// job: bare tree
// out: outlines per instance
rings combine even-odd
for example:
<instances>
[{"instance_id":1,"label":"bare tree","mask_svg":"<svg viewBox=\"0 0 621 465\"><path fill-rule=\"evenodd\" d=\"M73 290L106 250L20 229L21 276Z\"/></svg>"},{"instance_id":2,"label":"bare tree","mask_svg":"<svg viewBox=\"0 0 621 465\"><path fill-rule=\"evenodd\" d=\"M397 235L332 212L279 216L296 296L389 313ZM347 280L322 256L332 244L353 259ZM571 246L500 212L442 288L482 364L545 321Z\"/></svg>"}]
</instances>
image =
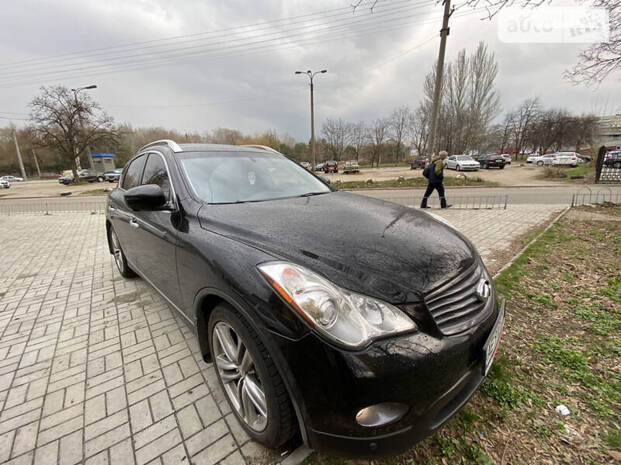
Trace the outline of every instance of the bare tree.
<instances>
[{"instance_id":1,"label":"bare tree","mask_svg":"<svg viewBox=\"0 0 621 465\"><path fill-rule=\"evenodd\" d=\"M599 83L611 76L621 71L621 0L593 0L592 5L593 7L605 9L608 13L609 21L609 37L607 41L593 44L580 53L576 65L563 75L573 83L584 83L588 84Z\"/></svg>"},{"instance_id":2,"label":"bare tree","mask_svg":"<svg viewBox=\"0 0 621 465\"><path fill-rule=\"evenodd\" d=\"M510 114L511 126L511 133L516 157L520 156L529 136L529 132L532 128L532 124L538 114L539 106L538 98L529 98L524 101L515 111Z\"/></svg>"},{"instance_id":3,"label":"bare tree","mask_svg":"<svg viewBox=\"0 0 621 465\"><path fill-rule=\"evenodd\" d=\"M353 147L355 154L357 162L358 161L363 147L365 144L367 138L367 134L368 130L365 122L361 121L357 123L349 124L349 128L347 132L348 137L346 142Z\"/></svg>"},{"instance_id":4,"label":"bare tree","mask_svg":"<svg viewBox=\"0 0 621 465\"><path fill-rule=\"evenodd\" d=\"M426 111L422 102L416 111L411 115L409 123L409 131L412 141L412 145L418 152L419 156L425 156L426 154L429 137L429 122L430 112Z\"/></svg>"},{"instance_id":5,"label":"bare tree","mask_svg":"<svg viewBox=\"0 0 621 465\"><path fill-rule=\"evenodd\" d=\"M42 87L40 95L34 98L30 104L31 112L30 119L33 125L35 134L45 146L54 149L64 164L72 167L74 181L78 181L77 168L77 157L88 147L107 142L113 143L116 139L116 134L113 129L112 118L104 112L98 104L85 94L78 94L75 98L70 90L62 86Z\"/></svg>"},{"instance_id":6,"label":"bare tree","mask_svg":"<svg viewBox=\"0 0 621 465\"><path fill-rule=\"evenodd\" d=\"M378 167L380 166L382 153L384 148L384 143L387 137L388 129L388 123L386 119L382 118L377 118L369 129L369 137L371 145L371 166L375 162Z\"/></svg>"},{"instance_id":7,"label":"bare tree","mask_svg":"<svg viewBox=\"0 0 621 465\"><path fill-rule=\"evenodd\" d=\"M402 144L406 136L406 132L408 128L411 117L411 112L408 106L401 106L393 111L388 121L389 137L394 141L396 150L396 160L398 161L402 159Z\"/></svg>"},{"instance_id":8,"label":"bare tree","mask_svg":"<svg viewBox=\"0 0 621 465\"><path fill-rule=\"evenodd\" d=\"M348 124L339 118L340 119L327 119L322 128L322 135L324 136L326 143L326 147L336 161L340 161L343 155L348 131Z\"/></svg>"}]
</instances>

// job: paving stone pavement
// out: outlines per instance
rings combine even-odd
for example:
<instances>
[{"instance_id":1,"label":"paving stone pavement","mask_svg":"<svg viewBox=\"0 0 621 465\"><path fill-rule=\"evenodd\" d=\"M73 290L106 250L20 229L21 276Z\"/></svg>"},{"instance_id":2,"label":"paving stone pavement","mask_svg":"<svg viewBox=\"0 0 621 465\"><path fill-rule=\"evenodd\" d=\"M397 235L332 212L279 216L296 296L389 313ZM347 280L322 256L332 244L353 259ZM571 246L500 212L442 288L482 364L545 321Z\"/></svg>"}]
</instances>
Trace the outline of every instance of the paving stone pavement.
<instances>
[{"instance_id":1,"label":"paving stone pavement","mask_svg":"<svg viewBox=\"0 0 621 465\"><path fill-rule=\"evenodd\" d=\"M156 292L141 279L125 280L119 275L107 249L103 214L72 213L67 214L3 217L0 226L2 268L0 272L0 463L17 464L191 464L199 465L220 463L228 465L264 462L271 453L250 440L233 416L218 385L213 366L203 361L194 335ZM452 222L480 248L484 258L533 226L545 223L561 206L541 206L487 211L434 211Z\"/></svg>"}]
</instances>

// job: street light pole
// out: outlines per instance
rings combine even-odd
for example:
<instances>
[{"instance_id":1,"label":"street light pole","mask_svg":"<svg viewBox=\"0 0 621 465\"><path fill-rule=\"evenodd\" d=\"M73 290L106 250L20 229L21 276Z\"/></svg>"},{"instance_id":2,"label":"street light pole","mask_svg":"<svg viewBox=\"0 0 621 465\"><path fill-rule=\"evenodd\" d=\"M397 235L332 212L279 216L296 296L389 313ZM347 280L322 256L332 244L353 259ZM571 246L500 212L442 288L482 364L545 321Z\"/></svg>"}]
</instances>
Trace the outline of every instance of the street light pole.
<instances>
[{"instance_id":1,"label":"street light pole","mask_svg":"<svg viewBox=\"0 0 621 465\"><path fill-rule=\"evenodd\" d=\"M78 100L77 95L79 91L93 89L97 88L97 85L90 85L88 86L82 87L75 89L70 89L74 94L74 98L80 124L80 128L83 133L84 131L83 122L81 114L81 111L78 106ZM94 169L90 148L89 146L86 147L88 155L89 168L92 170ZM76 156L78 164L77 162L78 168L80 164L79 161L80 152Z\"/></svg>"},{"instance_id":2,"label":"street light pole","mask_svg":"<svg viewBox=\"0 0 621 465\"><path fill-rule=\"evenodd\" d=\"M314 118L314 80L315 75L328 72L325 69L324 70L318 71L314 73L310 70L304 72L300 71L296 71L295 74L305 74L309 77L310 87L310 97L311 119L311 142L312 164L312 169L314 170L316 163L315 141Z\"/></svg>"}]
</instances>

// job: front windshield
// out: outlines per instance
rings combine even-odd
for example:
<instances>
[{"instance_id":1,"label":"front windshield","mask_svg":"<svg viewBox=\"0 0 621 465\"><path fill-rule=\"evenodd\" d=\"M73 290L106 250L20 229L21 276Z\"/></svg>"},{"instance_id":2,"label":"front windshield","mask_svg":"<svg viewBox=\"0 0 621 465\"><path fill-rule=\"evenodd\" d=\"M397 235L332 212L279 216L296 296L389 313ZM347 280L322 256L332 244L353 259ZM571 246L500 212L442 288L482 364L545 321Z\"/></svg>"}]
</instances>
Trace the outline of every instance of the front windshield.
<instances>
[{"instance_id":1,"label":"front windshield","mask_svg":"<svg viewBox=\"0 0 621 465\"><path fill-rule=\"evenodd\" d=\"M460 160L464 161L466 160L470 160L472 159L468 156L458 156L457 159Z\"/></svg>"},{"instance_id":2,"label":"front windshield","mask_svg":"<svg viewBox=\"0 0 621 465\"><path fill-rule=\"evenodd\" d=\"M217 152L185 153L179 156L181 163L195 193L203 201L214 204L248 202L326 193L331 191L327 186L299 165L278 154L241 151L239 152Z\"/></svg>"}]
</instances>

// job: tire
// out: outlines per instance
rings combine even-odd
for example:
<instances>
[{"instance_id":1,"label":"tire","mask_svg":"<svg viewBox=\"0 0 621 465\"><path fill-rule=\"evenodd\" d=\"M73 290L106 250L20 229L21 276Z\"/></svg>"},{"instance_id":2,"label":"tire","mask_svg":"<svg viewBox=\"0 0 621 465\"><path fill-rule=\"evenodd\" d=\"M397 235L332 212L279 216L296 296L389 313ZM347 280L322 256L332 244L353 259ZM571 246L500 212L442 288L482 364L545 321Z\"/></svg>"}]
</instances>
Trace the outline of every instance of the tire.
<instances>
[{"instance_id":1,"label":"tire","mask_svg":"<svg viewBox=\"0 0 621 465\"><path fill-rule=\"evenodd\" d=\"M136 277L137 275L131 268L128 264L115 231L111 226L108 233L109 237L109 242L111 246L113 253L114 259L120 274L125 278L129 278L128 279Z\"/></svg>"},{"instance_id":2,"label":"tire","mask_svg":"<svg viewBox=\"0 0 621 465\"><path fill-rule=\"evenodd\" d=\"M544 164L544 162L543 161L539 161L535 164L537 164L537 166L543 166Z\"/></svg>"},{"instance_id":3,"label":"tire","mask_svg":"<svg viewBox=\"0 0 621 465\"><path fill-rule=\"evenodd\" d=\"M296 424L293 408L286 389L271 356L253 328L237 311L227 304L220 304L211 313L208 326L210 348L219 383L232 410L245 431L255 440L270 448L277 448L290 439L295 432ZM223 376L231 377L225 386ZM253 391L255 399L250 398Z\"/></svg>"},{"instance_id":4,"label":"tire","mask_svg":"<svg viewBox=\"0 0 621 465\"><path fill-rule=\"evenodd\" d=\"M501 169L504 169L505 166L504 165L500 165L499 168L499 169L503 170Z\"/></svg>"},{"instance_id":5,"label":"tire","mask_svg":"<svg viewBox=\"0 0 621 465\"><path fill-rule=\"evenodd\" d=\"M461 169L460 165L456 165L456 169L457 171L461 171Z\"/></svg>"},{"instance_id":6,"label":"tire","mask_svg":"<svg viewBox=\"0 0 621 465\"><path fill-rule=\"evenodd\" d=\"M101 182L100 183L104 181L104 178L102 176L98 176L97 178L97 182Z\"/></svg>"}]
</instances>

